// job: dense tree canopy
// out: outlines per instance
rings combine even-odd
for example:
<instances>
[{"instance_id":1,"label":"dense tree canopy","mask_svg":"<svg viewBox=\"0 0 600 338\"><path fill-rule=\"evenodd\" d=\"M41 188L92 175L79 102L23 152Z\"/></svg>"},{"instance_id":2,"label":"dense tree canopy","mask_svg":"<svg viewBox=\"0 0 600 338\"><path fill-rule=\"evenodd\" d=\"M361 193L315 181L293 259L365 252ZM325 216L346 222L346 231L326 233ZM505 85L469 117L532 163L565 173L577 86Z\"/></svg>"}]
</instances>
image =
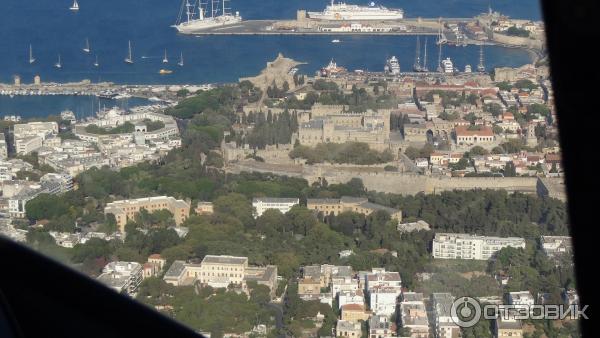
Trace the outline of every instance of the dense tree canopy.
<instances>
[{"instance_id":1,"label":"dense tree canopy","mask_svg":"<svg viewBox=\"0 0 600 338\"><path fill-rule=\"evenodd\" d=\"M313 148L306 146L296 146L290 153L290 158L303 158L307 160L307 163L321 163L326 161L333 163L347 163L365 165L389 162L393 160L393 156L390 151L385 151L381 152L370 149L366 143L354 142L343 143L345 144L327 143L322 143L317 145Z\"/></svg>"}]
</instances>

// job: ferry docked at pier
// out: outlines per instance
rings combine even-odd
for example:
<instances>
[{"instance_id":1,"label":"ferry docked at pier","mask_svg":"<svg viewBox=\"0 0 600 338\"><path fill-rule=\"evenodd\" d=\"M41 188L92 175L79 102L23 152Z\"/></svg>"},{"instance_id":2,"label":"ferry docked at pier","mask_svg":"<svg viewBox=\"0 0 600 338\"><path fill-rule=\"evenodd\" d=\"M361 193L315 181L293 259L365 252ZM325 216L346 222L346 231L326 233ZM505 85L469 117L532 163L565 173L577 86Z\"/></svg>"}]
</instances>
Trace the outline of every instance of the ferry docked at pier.
<instances>
[{"instance_id":1,"label":"ferry docked at pier","mask_svg":"<svg viewBox=\"0 0 600 338\"><path fill-rule=\"evenodd\" d=\"M189 0L185 0L182 4L176 24L172 26L177 29L180 33L189 34L204 30L218 27L234 25L243 22L239 12L232 13L230 8L226 6L231 0L210 0L210 3L205 3L200 0L196 0L195 4L191 4Z\"/></svg>"},{"instance_id":2,"label":"ferry docked at pier","mask_svg":"<svg viewBox=\"0 0 600 338\"><path fill-rule=\"evenodd\" d=\"M321 20L339 21L360 20L366 21L399 20L404 18L404 11L401 9L389 9L383 6L377 5L373 2L366 6L347 4L343 2L335 3L335 0L332 0L323 12L308 12L308 17L312 19Z\"/></svg>"}]
</instances>

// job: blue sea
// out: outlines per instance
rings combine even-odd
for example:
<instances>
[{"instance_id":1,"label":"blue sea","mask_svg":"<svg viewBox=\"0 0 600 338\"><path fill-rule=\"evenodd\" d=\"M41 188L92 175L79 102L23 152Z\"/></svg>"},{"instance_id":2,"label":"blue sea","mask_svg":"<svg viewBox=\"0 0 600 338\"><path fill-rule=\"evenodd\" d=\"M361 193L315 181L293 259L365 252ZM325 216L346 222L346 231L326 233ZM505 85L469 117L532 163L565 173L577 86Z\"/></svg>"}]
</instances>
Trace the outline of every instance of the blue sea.
<instances>
[{"instance_id":1,"label":"blue sea","mask_svg":"<svg viewBox=\"0 0 600 338\"><path fill-rule=\"evenodd\" d=\"M392 55L398 56L402 69L410 69L414 59L416 38L387 36L371 37L275 36L210 36L200 37L179 35L171 26L177 17L182 0L79 0L80 12L72 12L68 9L73 0L0 0L0 82L11 82L14 75L20 75L24 83L32 82L34 75L39 74L43 81L78 81L83 79L133 84L180 83L219 83L235 81L239 78L257 73L280 52L287 56L307 63L300 71L311 74L334 58L338 64L349 69L382 70L386 58ZM377 2L388 7L403 8L407 17L471 17L487 10L489 0L382 0ZM323 10L328 0L232 0L231 7L246 19L276 19L295 18L296 9ZM530 54L521 50L489 46L485 48L486 67L517 66L530 62ZM492 8L513 17L539 20L541 16L538 0L492 0ZM444 46L443 56L452 58L461 70L466 64L477 65L479 48L475 46L463 47ZM158 71L165 67L161 62L165 48L169 56L172 75L159 75ZM135 64L129 65L123 63L129 39L132 43ZM433 42L430 38L428 65L434 65L438 57ZM5 98L0 101L0 113L19 113L7 108L14 105ZM33 45L33 52L37 61L31 66L28 62L29 44ZM181 52L184 56L185 67L180 68L175 65ZM88 37L92 51L88 56L82 50ZM60 53L63 67L60 71L53 67ZM367 0L347 0L347 2L367 4ZM97 54L101 67L92 67ZM343 40L339 45L330 43L333 38Z\"/></svg>"},{"instance_id":2,"label":"blue sea","mask_svg":"<svg viewBox=\"0 0 600 338\"><path fill-rule=\"evenodd\" d=\"M130 98L122 100L114 100L100 99L94 96L55 95L57 96L17 96L13 97L5 96L0 96L0 119L5 115L19 115L25 119L36 117L45 117L49 115L58 115L61 111L69 110L73 111L78 119L92 116L100 109L116 107L127 109L137 106L149 104L148 100L140 98Z\"/></svg>"}]
</instances>

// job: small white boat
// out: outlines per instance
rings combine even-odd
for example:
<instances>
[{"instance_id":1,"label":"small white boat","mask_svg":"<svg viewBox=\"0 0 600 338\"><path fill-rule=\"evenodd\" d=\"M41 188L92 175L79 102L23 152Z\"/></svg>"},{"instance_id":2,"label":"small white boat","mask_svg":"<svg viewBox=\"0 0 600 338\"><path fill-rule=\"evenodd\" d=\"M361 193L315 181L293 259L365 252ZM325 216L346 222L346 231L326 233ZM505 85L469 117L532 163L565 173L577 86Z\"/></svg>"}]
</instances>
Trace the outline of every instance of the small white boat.
<instances>
[{"instance_id":1,"label":"small white boat","mask_svg":"<svg viewBox=\"0 0 600 338\"><path fill-rule=\"evenodd\" d=\"M86 38L86 43L84 48L83 49L84 52L86 53L90 53L91 49L90 50L89 40L90 39Z\"/></svg>"},{"instance_id":2,"label":"small white boat","mask_svg":"<svg viewBox=\"0 0 600 338\"><path fill-rule=\"evenodd\" d=\"M77 1L78 0L74 0L73 4L72 5L69 9L72 11L78 11L79 9L79 5Z\"/></svg>"},{"instance_id":3,"label":"small white boat","mask_svg":"<svg viewBox=\"0 0 600 338\"><path fill-rule=\"evenodd\" d=\"M128 94L124 93L123 94L119 94L114 97L115 100L121 100L131 98L132 96Z\"/></svg>"},{"instance_id":4,"label":"small white boat","mask_svg":"<svg viewBox=\"0 0 600 338\"><path fill-rule=\"evenodd\" d=\"M132 52L131 41L129 41L128 56L124 59L125 63L129 64L133 64L134 63L132 55Z\"/></svg>"},{"instance_id":5,"label":"small white boat","mask_svg":"<svg viewBox=\"0 0 600 338\"><path fill-rule=\"evenodd\" d=\"M178 62L178 66L183 67L184 65L183 56L182 52L180 55L180 61Z\"/></svg>"},{"instance_id":6,"label":"small white boat","mask_svg":"<svg viewBox=\"0 0 600 338\"><path fill-rule=\"evenodd\" d=\"M170 62L168 60L166 48L164 52L164 56L162 62L162 63L166 63Z\"/></svg>"},{"instance_id":7,"label":"small white boat","mask_svg":"<svg viewBox=\"0 0 600 338\"><path fill-rule=\"evenodd\" d=\"M335 39L330 42L335 43L339 43L342 41L338 39Z\"/></svg>"},{"instance_id":8,"label":"small white boat","mask_svg":"<svg viewBox=\"0 0 600 338\"><path fill-rule=\"evenodd\" d=\"M98 57L96 54L96 59L93 65L96 67L99 67Z\"/></svg>"},{"instance_id":9,"label":"small white boat","mask_svg":"<svg viewBox=\"0 0 600 338\"><path fill-rule=\"evenodd\" d=\"M33 55L32 49L32 45L30 43L29 50L29 63L32 64L36 61L36 60Z\"/></svg>"},{"instance_id":10,"label":"small white boat","mask_svg":"<svg viewBox=\"0 0 600 338\"><path fill-rule=\"evenodd\" d=\"M56 64L54 66L55 68L60 69L62 68L61 57L60 53L58 56L58 60Z\"/></svg>"}]
</instances>

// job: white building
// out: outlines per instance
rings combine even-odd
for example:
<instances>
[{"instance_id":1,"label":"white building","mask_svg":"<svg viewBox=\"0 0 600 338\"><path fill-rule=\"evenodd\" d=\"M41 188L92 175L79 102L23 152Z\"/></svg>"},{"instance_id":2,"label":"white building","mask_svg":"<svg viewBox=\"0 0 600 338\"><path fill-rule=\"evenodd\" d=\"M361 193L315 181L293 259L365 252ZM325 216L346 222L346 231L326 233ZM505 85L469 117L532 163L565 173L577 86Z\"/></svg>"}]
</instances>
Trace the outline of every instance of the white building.
<instances>
[{"instance_id":1,"label":"white building","mask_svg":"<svg viewBox=\"0 0 600 338\"><path fill-rule=\"evenodd\" d=\"M338 301L338 305L340 309L345 305L350 304L356 304L363 305L365 300L364 295L362 290L358 290L354 291L340 291Z\"/></svg>"},{"instance_id":2,"label":"white building","mask_svg":"<svg viewBox=\"0 0 600 338\"><path fill-rule=\"evenodd\" d=\"M535 300L529 291L521 291L517 292L508 292L508 303L517 307L518 308L526 309L530 309L535 304Z\"/></svg>"},{"instance_id":3,"label":"white building","mask_svg":"<svg viewBox=\"0 0 600 338\"><path fill-rule=\"evenodd\" d=\"M73 177L67 174L49 173L40 178L40 183L45 184L43 183L54 184L57 186L57 190L59 190L54 193L62 193L73 190ZM55 192L50 192L53 193Z\"/></svg>"},{"instance_id":4,"label":"white building","mask_svg":"<svg viewBox=\"0 0 600 338\"><path fill-rule=\"evenodd\" d=\"M43 142L43 138L36 136L27 136L22 138L15 138L15 148L16 154L21 155L25 155L30 153L42 147Z\"/></svg>"},{"instance_id":5,"label":"white building","mask_svg":"<svg viewBox=\"0 0 600 338\"><path fill-rule=\"evenodd\" d=\"M398 301L398 297L402 291L394 287L378 286L369 290L369 302L370 308L372 312L379 315L388 316L392 315L396 310L397 305Z\"/></svg>"},{"instance_id":6,"label":"white building","mask_svg":"<svg viewBox=\"0 0 600 338\"><path fill-rule=\"evenodd\" d=\"M394 287L400 290L401 286L401 278L399 272L389 272L382 268L373 268L372 272L365 274L365 285L367 290L371 290L369 289L380 286Z\"/></svg>"},{"instance_id":7,"label":"white building","mask_svg":"<svg viewBox=\"0 0 600 338\"><path fill-rule=\"evenodd\" d=\"M460 336L461 330L459 326L452 320L451 313L452 305L455 299L450 293L433 293L431 298L432 300L432 306L434 313L434 318L435 322L434 326L435 330L435 337L440 338L455 338Z\"/></svg>"},{"instance_id":8,"label":"white building","mask_svg":"<svg viewBox=\"0 0 600 338\"><path fill-rule=\"evenodd\" d=\"M192 285L197 281L202 284L210 286L214 288L227 288L230 284L239 285L243 285L248 267L248 257L223 256L207 255L200 264L190 264L183 261L174 261L171 266L165 274L164 281L175 286L186 285Z\"/></svg>"},{"instance_id":9,"label":"white building","mask_svg":"<svg viewBox=\"0 0 600 338\"><path fill-rule=\"evenodd\" d=\"M43 146L43 141L50 136L58 134L58 124L55 122L29 122L31 123L19 124L15 124L13 127L14 141L17 154L27 154Z\"/></svg>"},{"instance_id":10,"label":"white building","mask_svg":"<svg viewBox=\"0 0 600 338\"><path fill-rule=\"evenodd\" d=\"M434 258L441 259L463 259L486 260L490 259L497 252L502 249L507 247L520 248L525 248L525 239L516 237L493 237L464 234L437 233L433 241L432 254Z\"/></svg>"},{"instance_id":11,"label":"white building","mask_svg":"<svg viewBox=\"0 0 600 338\"><path fill-rule=\"evenodd\" d=\"M8 156L8 150L4 133L0 133L0 159L6 159Z\"/></svg>"},{"instance_id":12,"label":"white building","mask_svg":"<svg viewBox=\"0 0 600 338\"><path fill-rule=\"evenodd\" d=\"M570 254L572 250L572 241L570 236L541 236L540 240L542 248L546 255L552 258L559 255Z\"/></svg>"},{"instance_id":13,"label":"white building","mask_svg":"<svg viewBox=\"0 0 600 338\"><path fill-rule=\"evenodd\" d=\"M31 123L19 124L14 124L13 129L15 139L20 138L31 136L36 136L40 137L44 139L51 135L56 135L58 132L58 124L55 122L29 122Z\"/></svg>"},{"instance_id":14,"label":"white building","mask_svg":"<svg viewBox=\"0 0 600 338\"><path fill-rule=\"evenodd\" d=\"M81 234L77 233L74 234L70 233L50 231L49 233L54 239L57 245L62 247L69 248L73 248L76 244L80 243L81 238Z\"/></svg>"},{"instance_id":15,"label":"white building","mask_svg":"<svg viewBox=\"0 0 600 338\"><path fill-rule=\"evenodd\" d=\"M37 185L35 186L31 186L25 187L13 196L9 198L9 213L10 217L19 218L25 218L26 214L26 206L27 202L36 197L42 192L41 186Z\"/></svg>"},{"instance_id":16,"label":"white building","mask_svg":"<svg viewBox=\"0 0 600 338\"><path fill-rule=\"evenodd\" d=\"M292 207L299 204L299 198L276 198L262 197L260 198L253 198L252 204L253 208L253 214L254 218L260 217L266 210L273 209L278 210L284 214L290 211Z\"/></svg>"},{"instance_id":17,"label":"white building","mask_svg":"<svg viewBox=\"0 0 600 338\"><path fill-rule=\"evenodd\" d=\"M133 296L136 294L137 290L143 279L141 263L133 262L128 262L118 261L109 263L104 267L103 272L97 279L100 282L120 293L125 293Z\"/></svg>"}]
</instances>

